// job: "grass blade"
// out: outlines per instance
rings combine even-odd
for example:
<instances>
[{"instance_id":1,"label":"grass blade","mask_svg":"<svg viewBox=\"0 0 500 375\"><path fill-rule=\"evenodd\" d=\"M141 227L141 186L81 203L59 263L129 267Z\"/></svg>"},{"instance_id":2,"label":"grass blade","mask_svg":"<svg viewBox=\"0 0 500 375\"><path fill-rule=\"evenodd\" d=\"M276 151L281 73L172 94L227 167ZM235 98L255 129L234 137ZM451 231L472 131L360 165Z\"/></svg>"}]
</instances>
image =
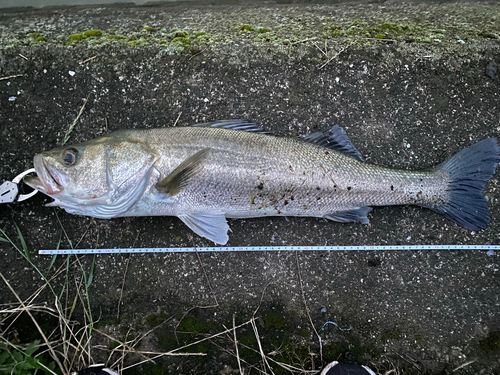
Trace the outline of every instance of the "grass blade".
<instances>
[{"instance_id":1,"label":"grass blade","mask_svg":"<svg viewBox=\"0 0 500 375\"><path fill-rule=\"evenodd\" d=\"M93 280L95 266L96 254L94 254L91 267L87 281L86 287L89 288Z\"/></svg>"},{"instance_id":2,"label":"grass blade","mask_svg":"<svg viewBox=\"0 0 500 375\"><path fill-rule=\"evenodd\" d=\"M17 231L21 244L24 254L25 258L28 260L30 260L30 254L27 246L21 231L16 222L13 222Z\"/></svg>"}]
</instances>

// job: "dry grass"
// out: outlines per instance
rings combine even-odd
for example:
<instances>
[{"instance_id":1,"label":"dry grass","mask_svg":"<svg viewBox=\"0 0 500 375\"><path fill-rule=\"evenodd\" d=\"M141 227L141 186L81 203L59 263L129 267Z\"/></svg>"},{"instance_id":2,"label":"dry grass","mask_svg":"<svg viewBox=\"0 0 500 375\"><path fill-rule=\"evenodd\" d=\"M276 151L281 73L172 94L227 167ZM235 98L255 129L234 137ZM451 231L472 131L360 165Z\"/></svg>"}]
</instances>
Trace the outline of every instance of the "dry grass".
<instances>
[{"instance_id":1,"label":"dry grass","mask_svg":"<svg viewBox=\"0 0 500 375\"><path fill-rule=\"evenodd\" d=\"M316 330L316 325L309 312L300 267L299 254L296 255L298 281L306 315L318 342L310 342L309 358L288 352L287 363L283 362L284 351L291 350L278 347L270 350L261 334L264 320L259 312L269 284L263 289L259 305L248 320L238 325L233 314L232 325L212 334L196 334L189 342L167 351L146 350L143 344L151 341L158 330L173 326L176 333L183 318L194 309L207 309L220 307L216 295L199 253L197 257L214 300L214 304L194 307L186 311L176 323L173 315L152 329L134 333L135 337L131 337L130 332L120 338L111 332L117 325L97 329L95 315L91 310L89 291L93 278L93 264L84 266L78 256L69 256L58 261L62 264L53 270L54 258L49 269L53 271L41 272L29 258L29 251L20 231L16 226L21 246L17 246L0 228L3 241L11 244L18 252L42 277L39 285L34 286L35 290L28 298L22 299L9 280L0 273L0 277L11 293L14 302L0 307L0 339L20 351L26 350L26 346L12 343L12 329L23 313L28 315L43 341L38 344L38 354L49 356L57 365L57 370L46 369L47 373L68 375L75 371L104 360L108 366L121 374L125 371L146 364L157 364L158 360L170 357L206 357L208 353L195 350L200 343L207 343L234 358L240 375L253 373L273 375L281 373L310 375L319 373L314 364L322 357L322 342L323 328ZM406 355L394 354L385 354L374 363L369 364L381 375L404 375L404 368L412 367L412 374L424 374L426 369ZM58 323L49 331L39 322L47 316ZM255 337L255 345L244 344L237 338L250 334ZM120 302L125 288L126 266L121 285ZM254 353L253 359L244 357L249 353ZM473 361L461 365L469 366ZM71 244L70 238L65 239Z\"/></svg>"}]
</instances>

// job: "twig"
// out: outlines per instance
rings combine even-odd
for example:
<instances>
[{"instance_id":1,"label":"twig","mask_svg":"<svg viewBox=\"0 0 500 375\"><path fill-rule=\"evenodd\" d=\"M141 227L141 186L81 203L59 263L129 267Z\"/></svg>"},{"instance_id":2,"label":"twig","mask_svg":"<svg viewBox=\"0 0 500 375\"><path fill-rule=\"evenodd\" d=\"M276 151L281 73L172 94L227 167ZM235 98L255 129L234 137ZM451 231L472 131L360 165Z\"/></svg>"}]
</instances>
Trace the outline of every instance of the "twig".
<instances>
[{"instance_id":1,"label":"twig","mask_svg":"<svg viewBox=\"0 0 500 375\"><path fill-rule=\"evenodd\" d=\"M92 224L92 221L87 227L85 231L74 247L77 248L78 248L78 246L88 232L88 231L90 228Z\"/></svg>"},{"instance_id":2,"label":"twig","mask_svg":"<svg viewBox=\"0 0 500 375\"><path fill-rule=\"evenodd\" d=\"M130 256L128 256L126 260L126 265L122 281L122 285L120 293L120 296L117 309L117 316L116 318L117 322L119 321L120 307L123 295L124 286L126 278L126 276L130 259Z\"/></svg>"},{"instance_id":3,"label":"twig","mask_svg":"<svg viewBox=\"0 0 500 375\"><path fill-rule=\"evenodd\" d=\"M292 42L291 45L294 45L302 43L308 41L318 39L315 37L311 37L313 38L309 38L299 41Z\"/></svg>"},{"instance_id":4,"label":"twig","mask_svg":"<svg viewBox=\"0 0 500 375\"><path fill-rule=\"evenodd\" d=\"M268 362L265 354L262 347L261 343L260 338L257 327L255 323L255 317L252 317L251 322L252 327L254 331L254 334L256 338L259 349L259 352L265 365L267 366L273 375L274 375L274 373L271 366L270 366Z\"/></svg>"},{"instance_id":5,"label":"twig","mask_svg":"<svg viewBox=\"0 0 500 375\"><path fill-rule=\"evenodd\" d=\"M472 360L471 360L459 366L452 370L453 372L457 372L456 371L469 365L476 362L477 360L478 359L474 359Z\"/></svg>"},{"instance_id":6,"label":"twig","mask_svg":"<svg viewBox=\"0 0 500 375\"><path fill-rule=\"evenodd\" d=\"M69 139L71 134L71 133L76 125L85 108L86 105L91 94L89 92L89 94L81 107L79 112L77 116L71 125L66 133L62 143L61 146L64 146Z\"/></svg>"},{"instance_id":7,"label":"twig","mask_svg":"<svg viewBox=\"0 0 500 375\"><path fill-rule=\"evenodd\" d=\"M329 59L322 65L318 68L321 69L327 65L333 60L337 57L348 48L353 44L354 44L354 41L348 45L343 48Z\"/></svg>"},{"instance_id":8,"label":"twig","mask_svg":"<svg viewBox=\"0 0 500 375\"><path fill-rule=\"evenodd\" d=\"M313 45L327 58L328 58L328 56L326 52L326 47L324 52L314 41Z\"/></svg>"},{"instance_id":9,"label":"twig","mask_svg":"<svg viewBox=\"0 0 500 375\"><path fill-rule=\"evenodd\" d=\"M210 281L203 265L199 254L195 246L195 251L199 262L204 274L207 281L207 283L215 301L215 303L214 307L218 307L219 305L216 295L211 285Z\"/></svg>"},{"instance_id":10,"label":"twig","mask_svg":"<svg viewBox=\"0 0 500 375\"><path fill-rule=\"evenodd\" d=\"M195 57L201 54L208 49L209 49L208 47L192 55L191 56L189 59L190 60Z\"/></svg>"},{"instance_id":11,"label":"twig","mask_svg":"<svg viewBox=\"0 0 500 375\"><path fill-rule=\"evenodd\" d=\"M19 56L26 60L27 62L29 59L27 57L19 53Z\"/></svg>"},{"instance_id":12,"label":"twig","mask_svg":"<svg viewBox=\"0 0 500 375\"><path fill-rule=\"evenodd\" d=\"M298 274L301 291L302 296L305 307L305 309L311 325L315 333L319 340L320 348L320 361L323 362L322 353L322 343L321 338L316 329L311 318L307 304L303 287L303 283L302 281L300 267L298 255L298 252L295 252L297 265Z\"/></svg>"},{"instance_id":13,"label":"twig","mask_svg":"<svg viewBox=\"0 0 500 375\"><path fill-rule=\"evenodd\" d=\"M360 39L370 40L374 40L384 42L389 42L393 43L398 41L393 39L388 39L382 38L384 39L376 38L371 38L365 37L367 38L362 38Z\"/></svg>"},{"instance_id":14,"label":"twig","mask_svg":"<svg viewBox=\"0 0 500 375\"><path fill-rule=\"evenodd\" d=\"M238 364L240 375L244 375L242 370L240 356L239 357L238 341L237 343L236 329L234 329L235 325L235 314L233 314L233 331L234 341L236 352L236 356Z\"/></svg>"},{"instance_id":15,"label":"twig","mask_svg":"<svg viewBox=\"0 0 500 375\"><path fill-rule=\"evenodd\" d=\"M6 80L8 79L20 77L25 76L25 74L18 74L16 75L7 76L3 77L0 77L0 81L2 80Z\"/></svg>"},{"instance_id":16,"label":"twig","mask_svg":"<svg viewBox=\"0 0 500 375\"><path fill-rule=\"evenodd\" d=\"M119 320L120 308L123 295L124 286L130 258L130 255L126 260L126 266L123 277L121 290L120 292L120 296L117 309L117 316L116 320L118 321ZM132 248L135 247L136 242L140 234L140 229L136 237L132 246Z\"/></svg>"},{"instance_id":17,"label":"twig","mask_svg":"<svg viewBox=\"0 0 500 375\"><path fill-rule=\"evenodd\" d=\"M90 61L98 57L96 56L92 56L94 57L91 57L87 59L80 62L78 63L81 65L85 64L85 63Z\"/></svg>"},{"instance_id":18,"label":"twig","mask_svg":"<svg viewBox=\"0 0 500 375\"><path fill-rule=\"evenodd\" d=\"M175 127L182 113L181 111L178 116L173 125L173 127Z\"/></svg>"}]
</instances>

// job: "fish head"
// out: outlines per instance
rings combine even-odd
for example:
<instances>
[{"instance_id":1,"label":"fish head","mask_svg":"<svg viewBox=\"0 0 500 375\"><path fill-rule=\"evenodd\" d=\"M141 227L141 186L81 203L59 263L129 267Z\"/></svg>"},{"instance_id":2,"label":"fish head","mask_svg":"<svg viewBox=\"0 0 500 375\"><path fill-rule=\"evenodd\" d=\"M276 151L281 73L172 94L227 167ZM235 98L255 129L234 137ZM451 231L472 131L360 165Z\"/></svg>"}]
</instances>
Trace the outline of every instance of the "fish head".
<instances>
[{"instance_id":1,"label":"fish head","mask_svg":"<svg viewBox=\"0 0 500 375\"><path fill-rule=\"evenodd\" d=\"M157 153L141 142L130 140L122 136L116 136L112 134L86 142L65 147L60 147L37 154L34 158L34 165L37 176L25 177L24 182L30 186L54 199L49 205L62 207L68 212L82 215L106 218L114 217L124 213L141 197L148 185L158 157Z\"/></svg>"}]
</instances>

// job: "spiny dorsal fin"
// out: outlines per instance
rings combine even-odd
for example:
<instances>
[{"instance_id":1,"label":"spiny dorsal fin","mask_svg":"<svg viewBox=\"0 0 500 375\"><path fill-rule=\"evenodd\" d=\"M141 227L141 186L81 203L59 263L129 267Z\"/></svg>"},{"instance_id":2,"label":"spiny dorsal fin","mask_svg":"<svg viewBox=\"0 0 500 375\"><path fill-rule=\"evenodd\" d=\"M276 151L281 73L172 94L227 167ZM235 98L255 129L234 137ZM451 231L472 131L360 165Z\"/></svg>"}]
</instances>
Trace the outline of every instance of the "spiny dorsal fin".
<instances>
[{"instance_id":1,"label":"spiny dorsal fin","mask_svg":"<svg viewBox=\"0 0 500 375\"><path fill-rule=\"evenodd\" d=\"M360 161L366 161L359 152L353 145L349 139L345 131L342 127L336 125L330 129L313 133L306 136L302 136L303 139L314 143L318 145L322 146L344 153L353 157Z\"/></svg>"},{"instance_id":2,"label":"spiny dorsal fin","mask_svg":"<svg viewBox=\"0 0 500 375\"><path fill-rule=\"evenodd\" d=\"M270 132L265 130L257 125L257 123L250 122L246 120L242 119L236 119L232 120L221 120L213 122L201 123L192 125L192 127L202 127L221 128L235 130L239 130L256 133L263 134L273 134Z\"/></svg>"},{"instance_id":3,"label":"spiny dorsal fin","mask_svg":"<svg viewBox=\"0 0 500 375\"><path fill-rule=\"evenodd\" d=\"M189 180L195 176L199 171L202 164L207 158L212 148L206 148L199 151L187 159L185 160L166 177L156 185L157 189L170 196L174 196L180 192L189 184Z\"/></svg>"}]
</instances>

